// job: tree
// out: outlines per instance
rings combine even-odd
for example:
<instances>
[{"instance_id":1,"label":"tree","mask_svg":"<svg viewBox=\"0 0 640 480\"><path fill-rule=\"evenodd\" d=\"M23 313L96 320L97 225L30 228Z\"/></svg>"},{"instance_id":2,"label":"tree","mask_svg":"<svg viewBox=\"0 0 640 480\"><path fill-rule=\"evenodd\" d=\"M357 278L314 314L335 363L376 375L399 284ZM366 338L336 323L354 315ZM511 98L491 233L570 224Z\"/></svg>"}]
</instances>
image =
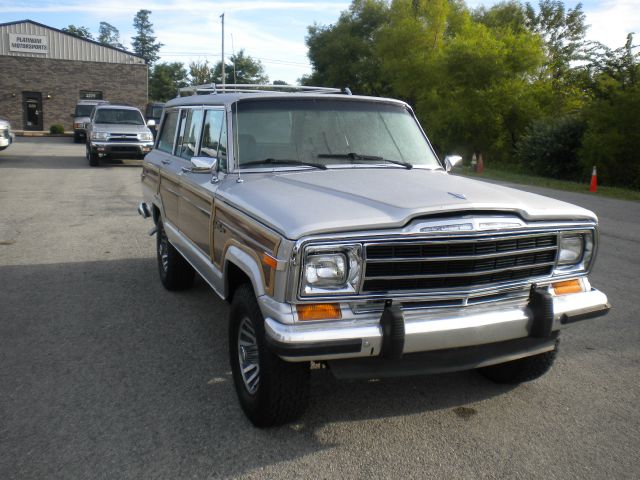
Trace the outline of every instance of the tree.
<instances>
[{"instance_id":1,"label":"tree","mask_svg":"<svg viewBox=\"0 0 640 480\"><path fill-rule=\"evenodd\" d=\"M149 79L149 98L155 101L164 102L178 95L178 89L184 87L188 86L187 72L182 63L177 62L171 63L160 63L153 66Z\"/></svg>"},{"instance_id":2,"label":"tree","mask_svg":"<svg viewBox=\"0 0 640 480\"><path fill-rule=\"evenodd\" d=\"M82 38L93 40L93 36L88 28L84 26L76 26L71 24L66 27L62 28L62 31L76 36Z\"/></svg>"},{"instance_id":3,"label":"tree","mask_svg":"<svg viewBox=\"0 0 640 480\"><path fill-rule=\"evenodd\" d=\"M159 51L163 45L155 40L153 25L150 21L149 17L152 11L143 9L138 11L134 18L133 25L137 33L132 39L132 47L134 52L138 55L144 58L147 64L152 65L159 59Z\"/></svg>"},{"instance_id":4,"label":"tree","mask_svg":"<svg viewBox=\"0 0 640 480\"><path fill-rule=\"evenodd\" d=\"M581 157L585 170L597 165L599 178L604 183L619 185L640 190L640 133L637 118L640 107L640 51L633 52L639 47L633 45L633 34L629 34L625 46L614 50L606 49L592 67L595 74L593 81L594 99L586 109L587 128L582 143Z\"/></svg>"},{"instance_id":5,"label":"tree","mask_svg":"<svg viewBox=\"0 0 640 480\"><path fill-rule=\"evenodd\" d=\"M107 45L117 48L122 49L124 48L120 41L120 34L118 29L112 25L106 22L101 21L99 27L98 42Z\"/></svg>"},{"instance_id":6,"label":"tree","mask_svg":"<svg viewBox=\"0 0 640 480\"><path fill-rule=\"evenodd\" d=\"M585 60L588 46L585 36L588 27L585 23L585 15L582 10L582 6L579 2L574 9L566 9L561 0L540 0L538 12L529 2L525 7L527 22L530 30L540 35L544 41L547 58L545 65L554 81L567 81L570 73L572 73L571 63L576 61Z\"/></svg>"},{"instance_id":7,"label":"tree","mask_svg":"<svg viewBox=\"0 0 640 480\"><path fill-rule=\"evenodd\" d=\"M209 64L207 60L203 62L190 62L189 65L190 85L200 85L212 83L215 83L216 80L215 75L215 67Z\"/></svg>"},{"instance_id":8,"label":"tree","mask_svg":"<svg viewBox=\"0 0 640 480\"><path fill-rule=\"evenodd\" d=\"M375 40L380 29L386 23L389 10L386 0L355 0L347 11L343 12L335 25L323 26L315 24L309 27L306 39L308 54L313 69L312 74L301 79L302 84L335 87L349 87L356 93L381 95L389 91L383 79L380 60L374 51Z\"/></svg>"},{"instance_id":9,"label":"tree","mask_svg":"<svg viewBox=\"0 0 640 480\"><path fill-rule=\"evenodd\" d=\"M269 79L261 62L245 54L243 49L236 54L231 56L229 65L225 62L225 83L251 84L265 84L269 83ZM215 83L222 83L222 62L218 62L215 67L213 77Z\"/></svg>"},{"instance_id":10,"label":"tree","mask_svg":"<svg viewBox=\"0 0 640 480\"><path fill-rule=\"evenodd\" d=\"M281 80L274 80L272 83L272 85L287 85L289 84L285 81Z\"/></svg>"}]
</instances>

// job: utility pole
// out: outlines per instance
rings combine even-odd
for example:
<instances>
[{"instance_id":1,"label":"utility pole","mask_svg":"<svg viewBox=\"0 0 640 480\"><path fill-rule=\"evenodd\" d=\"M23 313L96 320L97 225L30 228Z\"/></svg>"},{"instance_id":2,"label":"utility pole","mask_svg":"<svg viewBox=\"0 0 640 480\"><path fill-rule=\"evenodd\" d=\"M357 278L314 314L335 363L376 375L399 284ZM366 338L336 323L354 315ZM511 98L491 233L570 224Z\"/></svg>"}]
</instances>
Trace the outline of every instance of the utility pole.
<instances>
[{"instance_id":1,"label":"utility pole","mask_svg":"<svg viewBox=\"0 0 640 480\"><path fill-rule=\"evenodd\" d=\"M223 92L225 89L225 66L224 45L224 18L225 14L223 13L220 17L222 20L222 60L221 64L222 78L222 82Z\"/></svg>"}]
</instances>

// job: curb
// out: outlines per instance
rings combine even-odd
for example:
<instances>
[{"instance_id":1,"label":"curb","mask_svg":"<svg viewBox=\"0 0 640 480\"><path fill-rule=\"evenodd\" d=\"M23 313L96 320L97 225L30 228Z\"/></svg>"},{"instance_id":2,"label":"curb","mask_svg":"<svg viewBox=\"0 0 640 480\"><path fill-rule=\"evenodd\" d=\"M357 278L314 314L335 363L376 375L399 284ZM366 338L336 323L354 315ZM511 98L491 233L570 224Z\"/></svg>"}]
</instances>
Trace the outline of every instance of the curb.
<instances>
[{"instance_id":1,"label":"curb","mask_svg":"<svg viewBox=\"0 0 640 480\"><path fill-rule=\"evenodd\" d=\"M47 131L31 131L17 130L13 130L14 136L23 137L72 137L74 132L66 132L63 134L52 134Z\"/></svg>"}]
</instances>

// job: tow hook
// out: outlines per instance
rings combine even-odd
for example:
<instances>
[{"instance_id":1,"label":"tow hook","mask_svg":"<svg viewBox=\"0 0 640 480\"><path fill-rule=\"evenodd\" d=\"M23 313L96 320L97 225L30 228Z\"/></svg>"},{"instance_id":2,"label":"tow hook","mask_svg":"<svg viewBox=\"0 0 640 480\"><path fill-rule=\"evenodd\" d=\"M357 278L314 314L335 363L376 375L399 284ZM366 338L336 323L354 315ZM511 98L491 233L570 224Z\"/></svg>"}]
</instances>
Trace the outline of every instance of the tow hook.
<instances>
[{"instance_id":1,"label":"tow hook","mask_svg":"<svg viewBox=\"0 0 640 480\"><path fill-rule=\"evenodd\" d=\"M393 305L393 300L389 299L385 301L385 305L380 322L383 335L381 356L391 359L400 359L403 353L405 338L405 330L403 313L399 305Z\"/></svg>"},{"instance_id":2,"label":"tow hook","mask_svg":"<svg viewBox=\"0 0 640 480\"><path fill-rule=\"evenodd\" d=\"M151 229L149 230L148 235L151 236L152 236L157 233L157 225L156 225Z\"/></svg>"}]
</instances>

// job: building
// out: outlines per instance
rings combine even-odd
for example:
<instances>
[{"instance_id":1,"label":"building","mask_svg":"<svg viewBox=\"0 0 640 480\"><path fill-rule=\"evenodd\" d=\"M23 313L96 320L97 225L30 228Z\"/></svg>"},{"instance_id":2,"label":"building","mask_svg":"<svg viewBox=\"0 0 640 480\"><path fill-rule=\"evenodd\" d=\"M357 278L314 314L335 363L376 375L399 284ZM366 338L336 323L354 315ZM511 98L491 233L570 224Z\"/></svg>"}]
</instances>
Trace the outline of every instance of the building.
<instances>
[{"instance_id":1,"label":"building","mask_svg":"<svg viewBox=\"0 0 640 480\"><path fill-rule=\"evenodd\" d=\"M0 24L0 117L9 120L14 130L48 130L53 124L61 124L68 130L72 130L72 115L78 99L103 99L115 103L123 103L135 106L144 111L148 95L148 68L143 58L130 52L88 40L30 20Z\"/></svg>"}]
</instances>

